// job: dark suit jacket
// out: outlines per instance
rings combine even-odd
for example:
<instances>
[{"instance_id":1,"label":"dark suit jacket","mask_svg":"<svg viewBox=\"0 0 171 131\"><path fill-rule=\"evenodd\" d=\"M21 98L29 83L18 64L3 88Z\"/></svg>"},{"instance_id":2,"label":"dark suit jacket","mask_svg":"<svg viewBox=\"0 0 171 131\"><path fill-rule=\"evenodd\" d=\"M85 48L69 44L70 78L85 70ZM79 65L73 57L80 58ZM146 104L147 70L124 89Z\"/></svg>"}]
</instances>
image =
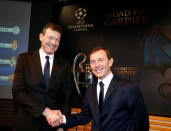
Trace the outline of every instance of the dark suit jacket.
<instances>
[{"instance_id":1,"label":"dark suit jacket","mask_svg":"<svg viewBox=\"0 0 171 131\"><path fill-rule=\"evenodd\" d=\"M19 55L16 67L15 74L12 91L15 102L17 103L19 107L18 111L16 127L16 130L23 131L35 131L52 130L52 129L47 123L42 113L45 108L45 107L49 107L51 109L57 109L61 110L64 114L66 114L70 112L70 104L69 106L70 100L71 89L70 84L70 67L66 60L65 60L61 57L57 55L54 56L54 60L51 75L48 86L48 89L45 88L44 83L41 65L39 52L37 49L36 51L29 53L24 53L20 55Z\"/></svg>"},{"instance_id":2,"label":"dark suit jacket","mask_svg":"<svg viewBox=\"0 0 171 131\"><path fill-rule=\"evenodd\" d=\"M142 95L139 89L136 85L132 83L127 80L119 78L114 75L114 77L111 82L108 88L105 98L103 108L101 115L99 113L98 108L97 93L96 88L97 82L96 82L91 86L87 89L84 106L82 108L82 112L76 115L68 116L66 118L66 125L64 125L65 130L66 129L76 125L84 124L88 122L92 119L92 131L148 131L149 129L149 122L147 112L144 103Z\"/></svg>"}]
</instances>

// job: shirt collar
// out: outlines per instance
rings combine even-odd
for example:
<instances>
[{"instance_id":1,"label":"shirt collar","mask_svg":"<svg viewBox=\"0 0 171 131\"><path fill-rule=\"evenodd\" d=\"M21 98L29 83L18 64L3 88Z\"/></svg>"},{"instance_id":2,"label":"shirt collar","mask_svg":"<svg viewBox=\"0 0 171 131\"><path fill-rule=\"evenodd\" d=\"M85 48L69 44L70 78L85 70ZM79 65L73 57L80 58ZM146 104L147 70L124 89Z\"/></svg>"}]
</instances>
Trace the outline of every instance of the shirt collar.
<instances>
[{"instance_id":1,"label":"shirt collar","mask_svg":"<svg viewBox=\"0 0 171 131\"><path fill-rule=\"evenodd\" d=\"M99 79L98 80L98 84L101 80L105 85L109 83L110 83L110 82L114 75L111 71L103 80Z\"/></svg>"},{"instance_id":2,"label":"shirt collar","mask_svg":"<svg viewBox=\"0 0 171 131\"><path fill-rule=\"evenodd\" d=\"M44 58L46 57L44 56L49 56L49 59L53 59L54 55L55 54L51 54L51 55L45 53L41 47L39 50L39 52L41 57Z\"/></svg>"}]
</instances>

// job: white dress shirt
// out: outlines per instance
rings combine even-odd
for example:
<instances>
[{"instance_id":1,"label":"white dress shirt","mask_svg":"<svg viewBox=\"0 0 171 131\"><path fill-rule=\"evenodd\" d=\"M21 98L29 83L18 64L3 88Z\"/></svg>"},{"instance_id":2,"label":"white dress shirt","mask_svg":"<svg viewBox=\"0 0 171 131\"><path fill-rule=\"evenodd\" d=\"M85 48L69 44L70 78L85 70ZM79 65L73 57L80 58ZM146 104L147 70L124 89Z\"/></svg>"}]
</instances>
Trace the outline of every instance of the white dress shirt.
<instances>
[{"instance_id":1,"label":"white dress shirt","mask_svg":"<svg viewBox=\"0 0 171 131\"><path fill-rule=\"evenodd\" d=\"M54 54L50 55L48 55L44 52L42 48L39 49L40 59L42 69L42 73L44 76L44 68L46 61L46 60L45 56L49 56L50 68L50 74L51 76L52 66L53 64Z\"/></svg>"},{"instance_id":2,"label":"white dress shirt","mask_svg":"<svg viewBox=\"0 0 171 131\"><path fill-rule=\"evenodd\" d=\"M108 88L111 81L113 77L113 73L112 72L106 76L103 80L98 79L97 90L97 99L99 103L99 99L100 87L99 82L102 81L104 85L104 98L102 99L104 99Z\"/></svg>"}]
</instances>

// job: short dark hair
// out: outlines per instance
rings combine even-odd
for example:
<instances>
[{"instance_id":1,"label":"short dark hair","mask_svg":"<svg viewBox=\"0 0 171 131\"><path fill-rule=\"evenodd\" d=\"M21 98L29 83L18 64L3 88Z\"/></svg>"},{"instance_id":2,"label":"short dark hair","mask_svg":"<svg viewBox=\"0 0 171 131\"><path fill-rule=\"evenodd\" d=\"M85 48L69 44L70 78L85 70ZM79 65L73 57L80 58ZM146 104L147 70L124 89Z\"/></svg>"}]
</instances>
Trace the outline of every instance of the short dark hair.
<instances>
[{"instance_id":1,"label":"short dark hair","mask_svg":"<svg viewBox=\"0 0 171 131\"><path fill-rule=\"evenodd\" d=\"M106 48L102 47L98 46L100 47L96 47L91 50L90 55L97 51L102 50L104 50L106 53L108 59L112 58L111 57L110 51Z\"/></svg>"},{"instance_id":2,"label":"short dark hair","mask_svg":"<svg viewBox=\"0 0 171 131\"><path fill-rule=\"evenodd\" d=\"M46 24L43 28L42 33L45 34L46 30L49 28L60 33L62 36L62 30L61 26L54 23L50 23Z\"/></svg>"}]
</instances>

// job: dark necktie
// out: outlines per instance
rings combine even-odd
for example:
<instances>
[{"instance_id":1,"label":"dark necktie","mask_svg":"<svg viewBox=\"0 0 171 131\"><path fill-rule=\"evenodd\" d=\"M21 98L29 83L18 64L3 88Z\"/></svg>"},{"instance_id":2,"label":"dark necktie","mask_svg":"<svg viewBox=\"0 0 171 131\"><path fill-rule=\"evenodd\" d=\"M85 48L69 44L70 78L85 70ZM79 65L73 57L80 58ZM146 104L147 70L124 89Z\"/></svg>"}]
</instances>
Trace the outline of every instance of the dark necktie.
<instances>
[{"instance_id":1,"label":"dark necktie","mask_svg":"<svg viewBox=\"0 0 171 131\"><path fill-rule=\"evenodd\" d=\"M104 85L102 81L100 83L99 81L100 89L99 102L99 110L100 114L101 114L103 106L103 102L104 94Z\"/></svg>"},{"instance_id":2,"label":"dark necktie","mask_svg":"<svg viewBox=\"0 0 171 131\"><path fill-rule=\"evenodd\" d=\"M49 56L44 57L46 58L46 61L44 69L44 77L45 87L48 88L48 84L50 73L50 69Z\"/></svg>"}]
</instances>

